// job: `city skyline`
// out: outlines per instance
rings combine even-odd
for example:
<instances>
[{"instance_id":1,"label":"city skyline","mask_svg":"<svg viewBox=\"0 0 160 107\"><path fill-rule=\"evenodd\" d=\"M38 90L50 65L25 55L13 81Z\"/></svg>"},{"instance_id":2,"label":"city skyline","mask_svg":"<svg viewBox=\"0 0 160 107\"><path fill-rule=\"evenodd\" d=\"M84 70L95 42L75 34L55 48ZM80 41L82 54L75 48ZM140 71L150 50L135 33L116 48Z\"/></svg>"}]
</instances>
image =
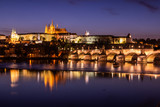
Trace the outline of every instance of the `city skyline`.
<instances>
[{"instance_id":1,"label":"city skyline","mask_svg":"<svg viewBox=\"0 0 160 107\"><path fill-rule=\"evenodd\" d=\"M154 38L158 39L160 35L160 21L159 23L160 13L158 3L160 3L160 0L122 0L118 1L104 0L50 0L23 0L23 2L19 0L13 0L15 1L7 0L1 0L0 2L1 4L0 11L2 14L0 22L1 23L0 28L0 34L10 35L12 28L16 29L18 33L37 32L44 32L44 27L46 24L50 24L51 20L53 20L55 25L59 24L60 27L65 28L70 32L78 33L78 35L85 34L86 29L92 35L97 34L102 35L100 34L107 35L109 34L114 35L125 35L131 33L134 38Z\"/></svg>"}]
</instances>

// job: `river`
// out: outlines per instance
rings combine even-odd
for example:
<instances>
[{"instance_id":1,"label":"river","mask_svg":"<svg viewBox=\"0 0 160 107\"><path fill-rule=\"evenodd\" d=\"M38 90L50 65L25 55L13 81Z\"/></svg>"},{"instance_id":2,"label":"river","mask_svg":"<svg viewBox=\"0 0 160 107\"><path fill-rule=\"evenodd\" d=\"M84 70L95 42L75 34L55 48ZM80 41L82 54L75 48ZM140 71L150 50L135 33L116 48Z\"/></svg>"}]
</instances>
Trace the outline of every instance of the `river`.
<instances>
[{"instance_id":1,"label":"river","mask_svg":"<svg viewBox=\"0 0 160 107\"><path fill-rule=\"evenodd\" d=\"M160 92L159 94L160 86L160 66L151 63L145 64L138 64L124 63L114 67L113 63L105 62L76 61L71 61L49 60L51 61L43 60L35 60L23 61L19 62L15 60L10 61L0 61L0 107L11 107L15 106L28 107L36 107L40 106L45 107L52 107L50 106L59 107L123 107L160 107Z\"/></svg>"}]
</instances>

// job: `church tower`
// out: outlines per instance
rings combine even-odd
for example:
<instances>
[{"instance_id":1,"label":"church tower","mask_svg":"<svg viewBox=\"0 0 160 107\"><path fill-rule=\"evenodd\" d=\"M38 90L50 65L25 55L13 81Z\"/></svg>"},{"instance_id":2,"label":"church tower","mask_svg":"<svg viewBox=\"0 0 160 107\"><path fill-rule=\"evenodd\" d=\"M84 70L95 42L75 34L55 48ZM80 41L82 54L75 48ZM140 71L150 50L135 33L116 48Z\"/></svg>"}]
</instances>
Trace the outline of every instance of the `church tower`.
<instances>
[{"instance_id":1,"label":"church tower","mask_svg":"<svg viewBox=\"0 0 160 107\"><path fill-rule=\"evenodd\" d=\"M45 29L45 33L48 33L48 27L46 23Z\"/></svg>"},{"instance_id":2,"label":"church tower","mask_svg":"<svg viewBox=\"0 0 160 107\"><path fill-rule=\"evenodd\" d=\"M51 34L55 33L55 26L53 24L53 19L52 22L50 26L50 32Z\"/></svg>"},{"instance_id":3,"label":"church tower","mask_svg":"<svg viewBox=\"0 0 160 107\"><path fill-rule=\"evenodd\" d=\"M58 24L57 23L56 28L58 28Z\"/></svg>"},{"instance_id":4,"label":"church tower","mask_svg":"<svg viewBox=\"0 0 160 107\"><path fill-rule=\"evenodd\" d=\"M18 41L19 37L17 33L16 34L16 30L12 29L11 36L11 42L14 43L17 41Z\"/></svg>"},{"instance_id":5,"label":"church tower","mask_svg":"<svg viewBox=\"0 0 160 107\"><path fill-rule=\"evenodd\" d=\"M48 27L46 24L45 29L45 33L52 34L66 33L68 33L68 31L64 28L58 28L58 24L56 25L53 24L53 19L51 23Z\"/></svg>"}]
</instances>

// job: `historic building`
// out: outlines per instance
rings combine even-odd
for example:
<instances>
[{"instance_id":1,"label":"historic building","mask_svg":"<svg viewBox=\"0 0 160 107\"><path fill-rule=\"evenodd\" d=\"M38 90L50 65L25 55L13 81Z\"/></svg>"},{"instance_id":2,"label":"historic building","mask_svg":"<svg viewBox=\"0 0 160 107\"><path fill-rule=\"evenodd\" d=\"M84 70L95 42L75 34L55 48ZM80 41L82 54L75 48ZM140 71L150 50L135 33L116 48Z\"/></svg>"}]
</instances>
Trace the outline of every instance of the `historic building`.
<instances>
[{"instance_id":1,"label":"historic building","mask_svg":"<svg viewBox=\"0 0 160 107\"><path fill-rule=\"evenodd\" d=\"M0 34L0 40L6 40L6 36L2 34Z\"/></svg>"},{"instance_id":2,"label":"historic building","mask_svg":"<svg viewBox=\"0 0 160 107\"><path fill-rule=\"evenodd\" d=\"M21 33L17 34L15 30L12 30L11 37L11 43L19 43L19 41L51 41L52 39L52 37L56 37L57 36L53 34L39 33Z\"/></svg>"},{"instance_id":3,"label":"historic building","mask_svg":"<svg viewBox=\"0 0 160 107\"><path fill-rule=\"evenodd\" d=\"M126 35L128 36L120 36L106 35L81 35L75 38L76 39L71 39L72 42L79 43L84 43L88 44L101 43L116 44L122 44L129 43L133 43L131 36L131 34Z\"/></svg>"},{"instance_id":4,"label":"historic building","mask_svg":"<svg viewBox=\"0 0 160 107\"><path fill-rule=\"evenodd\" d=\"M55 25L53 25L53 20L52 23L51 22L50 26L48 26L46 25L45 29L45 33L50 34L57 34L64 33L68 33L68 31L64 28L58 28L58 23L55 28Z\"/></svg>"},{"instance_id":5,"label":"historic building","mask_svg":"<svg viewBox=\"0 0 160 107\"><path fill-rule=\"evenodd\" d=\"M89 36L83 35L79 35L81 36L76 37L78 38L72 39L72 42L76 43L80 43L93 44L97 42L111 42L113 37L112 35L87 35Z\"/></svg>"},{"instance_id":6,"label":"historic building","mask_svg":"<svg viewBox=\"0 0 160 107\"><path fill-rule=\"evenodd\" d=\"M114 36L113 39L113 44L120 44L129 43L133 43L130 32L127 36Z\"/></svg>"},{"instance_id":7,"label":"historic building","mask_svg":"<svg viewBox=\"0 0 160 107\"><path fill-rule=\"evenodd\" d=\"M49 25L51 26L46 26L45 28L45 32L43 33L22 33L18 34L17 35L16 30L12 30L11 37L11 43L19 43L19 41L51 41L56 38L57 39L64 39L62 40L70 42L70 39L73 38L77 37L77 34L76 33L72 33L68 32L65 28L58 28L58 24L55 28L55 25L53 25L53 20L51 24Z\"/></svg>"},{"instance_id":8,"label":"historic building","mask_svg":"<svg viewBox=\"0 0 160 107\"><path fill-rule=\"evenodd\" d=\"M16 30L12 30L11 37L11 43L20 43L20 41L35 41L37 43L42 43L42 41L52 41L54 39L60 39L66 42L79 43L84 43L88 44L101 43L116 44L133 43L132 41L131 34L129 34L126 36L121 36L105 35L90 35L90 34L87 30L85 34L86 35L79 35L78 37L76 33L72 33L68 32L65 28L58 28L58 25L53 25L53 20L52 22L48 27L46 24L45 28L45 32L43 33L22 33L18 34L17 35Z\"/></svg>"},{"instance_id":9,"label":"historic building","mask_svg":"<svg viewBox=\"0 0 160 107\"><path fill-rule=\"evenodd\" d=\"M11 37L11 42L14 43L19 40L19 37L17 33L16 34L16 30L12 29L11 35L10 39Z\"/></svg>"}]
</instances>

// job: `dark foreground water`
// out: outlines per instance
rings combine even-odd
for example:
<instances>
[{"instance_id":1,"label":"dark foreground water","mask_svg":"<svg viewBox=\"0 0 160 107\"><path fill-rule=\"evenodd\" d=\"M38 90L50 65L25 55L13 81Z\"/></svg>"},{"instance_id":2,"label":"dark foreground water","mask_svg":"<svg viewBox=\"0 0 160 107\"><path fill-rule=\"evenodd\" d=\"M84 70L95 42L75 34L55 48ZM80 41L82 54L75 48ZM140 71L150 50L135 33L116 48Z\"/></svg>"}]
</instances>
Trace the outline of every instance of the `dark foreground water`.
<instances>
[{"instance_id":1,"label":"dark foreground water","mask_svg":"<svg viewBox=\"0 0 160 107\"><path fill-rule=\"evenodd\" d=\"M115 66L111 63L101 62L69 61L68 62L62 61L32 61L34 60L26 62L8 61L2 61L0 64L0 107L160 107L160 66L152 64L129 64L131 63L120 64L119 66Z\"/></svg>"}]
</instances>

